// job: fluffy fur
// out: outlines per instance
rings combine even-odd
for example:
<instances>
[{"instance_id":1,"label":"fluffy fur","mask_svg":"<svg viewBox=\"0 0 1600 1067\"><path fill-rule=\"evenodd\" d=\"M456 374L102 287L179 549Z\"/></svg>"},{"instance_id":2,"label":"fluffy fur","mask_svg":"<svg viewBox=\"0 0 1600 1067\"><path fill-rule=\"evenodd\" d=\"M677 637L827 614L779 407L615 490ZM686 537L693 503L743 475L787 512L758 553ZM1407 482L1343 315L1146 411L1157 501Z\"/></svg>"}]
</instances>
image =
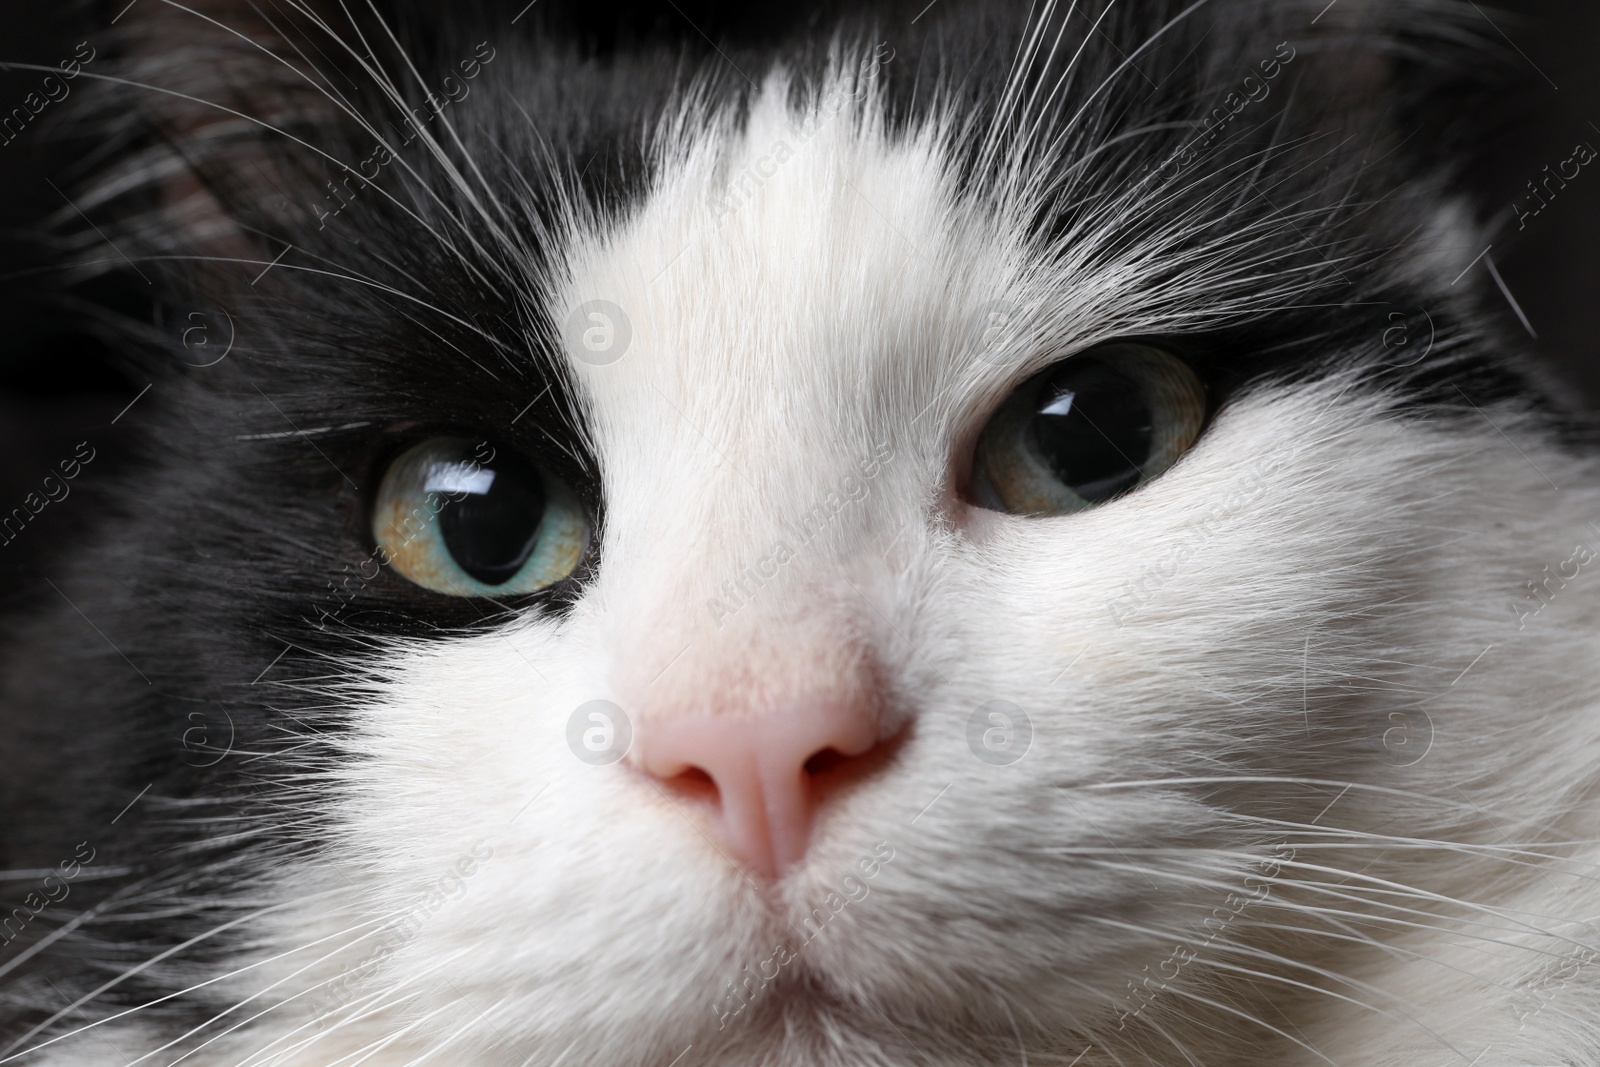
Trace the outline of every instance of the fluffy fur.
<instances>
[{"instance_id":1,"label":"fluffy fur","mask_svg":"<svg viewBox=\"0 0 1600 1067\"><path fill-rule=\"evenodd\" d=\"M1575 549L1600 539L1594 448L1509 349L1480 277L1454 283L1489 240L1390 111L1451 72L1424 68L1476 47L1449 5L1265 5L1234 0L1093 10L944 3L933 8L722 29L724 49L583 40L559 12L359 16L162 6L121 41L128 76L169 92L103 98L125 165L88 193L176 301L229 308L239 336L228 362L192 371L151 338L147 460L61 588L74 601L17 626L3 678L7 886L94 844L93 873L0 957L0 1012L16 1064L330 1067L334 1064L944 1065L1600 1064L1599 723L1589 674L1600 628L1600 584ZM573 758L567 720L588 699L612 699L639 729L708 705L734 716L812 678L844 670L871 678L889 757L830 795L805 864L768 890L718 853L698 811L622 764L597 768ZM1217 411L1196 447L1163 477L1095 511L1044 520L979 510L964 491L973 442L989 413L1030 374L1094 343L1128 336L1182 345L1216 391ZM485 435L561 467L601 518L594 554L578 580L551 594L502 605L441 598L384 569L358 582L367 500L395 441L420 427ZM424 88L487 37L496 57L333 219L312 206ZM572 308L603 298L626 314L630 347L605 366L568 358L559 337ZM1025 709L1032 747L1006 768L979 761L966 742L973 710L998 698ZM1184 163L1195 125L1287 41L1272 93ZM1433 346L1415 363L1382 343L1395 308ZM807 516L821 516L790 562L744 577ZM998 357L981 339L996 305L1021 322Z\"/></svg>"}]
</instances>

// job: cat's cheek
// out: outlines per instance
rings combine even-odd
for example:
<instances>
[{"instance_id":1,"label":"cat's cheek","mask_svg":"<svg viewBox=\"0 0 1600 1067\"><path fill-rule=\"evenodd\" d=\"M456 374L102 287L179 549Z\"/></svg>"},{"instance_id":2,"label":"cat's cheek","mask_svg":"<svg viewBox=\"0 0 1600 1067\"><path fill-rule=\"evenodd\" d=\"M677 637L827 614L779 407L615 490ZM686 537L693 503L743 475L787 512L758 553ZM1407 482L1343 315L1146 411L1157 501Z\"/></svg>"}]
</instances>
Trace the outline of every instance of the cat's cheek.
<instances>
[{"instance_id":1,"label":"cat's cheek","mask_svg":"<svg viewBox=\"0 0 1600 1067\"><path fill-rule=\"evenodd\" d=\"M864 857L857 861L857 868L863 878L870 879L875 878L881 869L880 864L875 860Z\"/></svg>"},{"instance_id":2,"label":"cat's cheek","mask_svg":"<svg viewBox=\"0 0 1600 1067\"><path fill-rule=\"evenodd\" d=\"M873 853L881 862L886 864L892 861L896 854L894 848L886 840L878 843L874 846Z\"/></svg>"},{"instance_id":3,"label":"cat's cheek","mask_svg":"<svg viewBox=\"0 0 1600 1067\"><path fill-rule=\"evenodd\" d=\"M44 478L42 484L47 497L53 502L60 502L66 499L70 494L70 486L66 483L57 479L52 475ZM54 482L54 488L51 487ZM59 495L56 494L59 489Z\"/></svg>"}]
</instances>

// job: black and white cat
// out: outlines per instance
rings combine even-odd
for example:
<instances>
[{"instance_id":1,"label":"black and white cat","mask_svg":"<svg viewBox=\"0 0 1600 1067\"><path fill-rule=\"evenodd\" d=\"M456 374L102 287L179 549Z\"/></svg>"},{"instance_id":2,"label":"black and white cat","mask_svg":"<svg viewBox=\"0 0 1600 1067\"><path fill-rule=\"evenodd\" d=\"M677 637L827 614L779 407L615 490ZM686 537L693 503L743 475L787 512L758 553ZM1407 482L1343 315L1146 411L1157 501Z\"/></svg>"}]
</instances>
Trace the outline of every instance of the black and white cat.
<instances>
[{"instance_id":1,"label":"black and white cat","mask_svg":"<svg viewBox=\"0 0 1600 1067\"><path fill-rule=\"evenodd\" d=\"M378 7L306 0L139 0L77 60L79 119L102 122L107 146L73 201L98 227L74 235L81 269L137 267L161 295L163 329L126 325L126 349L151 385L126 417L143 429L140 458L100 509L94 542L57 567L55 607L12 625L0 695L1 1063L40 1067L490 1067L744 1067L1590 1065L1600 1063L1599 467L1593 436L1520 357L1475 212L1454 190L1450 148L1407 109L1484 62L1483 22L1443 0L839 4L774 12L536 3Z\"/></svg>"}]
</instances>

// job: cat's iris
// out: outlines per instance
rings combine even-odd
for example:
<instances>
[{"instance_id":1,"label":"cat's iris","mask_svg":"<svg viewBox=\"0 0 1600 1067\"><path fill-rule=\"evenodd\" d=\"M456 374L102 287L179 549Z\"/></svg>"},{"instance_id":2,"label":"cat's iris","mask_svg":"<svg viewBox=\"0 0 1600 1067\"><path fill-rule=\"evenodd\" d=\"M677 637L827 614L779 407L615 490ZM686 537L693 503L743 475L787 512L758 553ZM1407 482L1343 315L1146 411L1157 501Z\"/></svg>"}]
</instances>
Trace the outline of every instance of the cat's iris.
<instances>
[{"instance_id":1,"label":"cat's iris","mask_svg":"<svg viewBox=\"0 0 1600 1067\"><path fill-rule=\"evenodd\" d=\"M974 459L973 493L980 505L1016 514L1040 516L1072 513L1102 504L1165 472L1195 442L1205 422L1207 394L1199 378L1185 362L1160 349L1132 342L1102 345L1054 365L1023 384L998 410L980 435Z\"/></svg>"},{"instance_id":2,"label":"cat's iris","mask_svg":"<svg viewBox=\"0 0 1600 1067\"><path fill-rule=\"evenodd\" d=\"M517 454L463 438L435 437L408 449L388 466L371 515L373 536L389 563L407 579L432 590L458 596L491 596L529 593L551 586L573 573L583 556L591 531L586 513L575 494L566 485Z\"/></svg>"}]
</instances>

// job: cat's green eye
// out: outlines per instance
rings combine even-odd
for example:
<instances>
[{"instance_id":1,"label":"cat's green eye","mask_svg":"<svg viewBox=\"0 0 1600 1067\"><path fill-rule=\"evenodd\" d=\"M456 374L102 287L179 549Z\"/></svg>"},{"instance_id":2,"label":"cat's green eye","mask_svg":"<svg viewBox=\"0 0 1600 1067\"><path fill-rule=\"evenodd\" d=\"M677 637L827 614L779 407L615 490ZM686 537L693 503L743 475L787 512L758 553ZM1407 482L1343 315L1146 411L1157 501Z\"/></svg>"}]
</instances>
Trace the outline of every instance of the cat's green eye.
<instances>
[{"instance_id":1,"label":"cat's green eye","mask_svg":"<svg viewBox=\"0 0 1600 1067\"><path fill-rule=\"evenodd\" d=\"M981 506L1021 515L1046 516L1078 512L1111 500L1166 471L1194 444L1204 424L1207 406L1204 385L1188 364L1160 349L1132 342L1103 345L1058 363L1020 386L993 416L980 435L974 458L972 493Z\"/></svg>"},{"instance_id":2,"label":"cat's green eye","mask_svg":"<svg viewBox=\"0 0 1600 1067\"><path fill-rule=\"evenodd\" d=\"M571 489L525 459L506 450L460 438L436 436L409 449L390 463L379 489L372 513L372 534L390 564L410 581L432 590L456 596L497 596L530 593L551 586L572 574L583 557L591 533L587 513Z\"/></svg>"}]
</instances>

